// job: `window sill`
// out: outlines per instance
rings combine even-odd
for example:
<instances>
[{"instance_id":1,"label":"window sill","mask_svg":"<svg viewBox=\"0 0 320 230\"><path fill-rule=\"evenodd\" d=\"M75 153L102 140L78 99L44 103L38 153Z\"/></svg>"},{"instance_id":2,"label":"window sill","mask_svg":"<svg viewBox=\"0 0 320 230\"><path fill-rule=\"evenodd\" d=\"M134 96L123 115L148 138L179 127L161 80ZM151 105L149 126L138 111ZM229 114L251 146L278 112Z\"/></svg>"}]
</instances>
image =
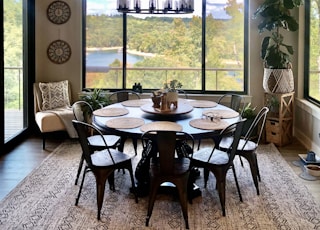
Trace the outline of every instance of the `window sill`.
<instances>
[{"instance_id":1,"label":"window sill","mask_svg":"<svg viewBox=\"0 0 320 230\"><path fill-rule=\"evenodd\" d=\"M296 106L301 108L301 109L315 117L320 117L320 109L319 107L304 99L296 99Z\"/></svg>"}]
</instances>

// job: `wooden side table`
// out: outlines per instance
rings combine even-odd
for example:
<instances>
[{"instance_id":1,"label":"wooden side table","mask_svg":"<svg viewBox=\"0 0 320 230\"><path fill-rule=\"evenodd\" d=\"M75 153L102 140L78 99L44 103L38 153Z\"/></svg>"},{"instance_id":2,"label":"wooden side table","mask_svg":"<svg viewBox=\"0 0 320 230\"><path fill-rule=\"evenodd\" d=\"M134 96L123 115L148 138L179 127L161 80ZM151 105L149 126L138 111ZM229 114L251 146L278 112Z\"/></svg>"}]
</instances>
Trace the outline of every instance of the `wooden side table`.
<instances>
[{"instance_id":1,"label":"wooden side table","mask_svg":"<svg viewBox=\"0 0 320 230\"><path fill-rule=\"evenodd\" d=\"M269 107L270 110L267 117L266 122L266 142L271 142L278 146L282 146L287 144L292 141L293 132L294 102L294 92L282 94L266 93L264 95L264 104Z\"/></svg>"}]
</instances>

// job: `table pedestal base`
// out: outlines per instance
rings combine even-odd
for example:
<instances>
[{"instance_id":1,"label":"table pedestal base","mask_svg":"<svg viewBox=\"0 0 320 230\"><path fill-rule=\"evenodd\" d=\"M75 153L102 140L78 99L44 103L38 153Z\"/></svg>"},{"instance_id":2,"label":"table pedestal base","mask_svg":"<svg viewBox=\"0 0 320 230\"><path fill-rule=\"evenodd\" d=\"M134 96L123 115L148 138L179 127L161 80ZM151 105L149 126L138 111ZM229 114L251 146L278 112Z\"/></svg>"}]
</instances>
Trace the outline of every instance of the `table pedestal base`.
<instances>
[{"instance_id":1,"label":"table pedestal base","mask_svg":"<svg viewBox=\"0 0 320 230\"><path fill-rule=\"evenodd\" d=\"M195 184L195 179L199 178L200 174L199 170L195 168L196 169L191 170L190 176L189 176L192 187L192 188L188 190L190 191L188 194L190 200L191 200L202 195L201 190L199 186ZM136 188L138 197L144 197L149 195L149 191L150 185L147 183L137 182L136 184ZM160 189L159 187L158 193L165 194L174 194L177 192L174 184L173 184L169 182L164 182L166 183L161 184ZM131 191L132 193L132 189L130 189Z\"/></svg>"}]
</instances>

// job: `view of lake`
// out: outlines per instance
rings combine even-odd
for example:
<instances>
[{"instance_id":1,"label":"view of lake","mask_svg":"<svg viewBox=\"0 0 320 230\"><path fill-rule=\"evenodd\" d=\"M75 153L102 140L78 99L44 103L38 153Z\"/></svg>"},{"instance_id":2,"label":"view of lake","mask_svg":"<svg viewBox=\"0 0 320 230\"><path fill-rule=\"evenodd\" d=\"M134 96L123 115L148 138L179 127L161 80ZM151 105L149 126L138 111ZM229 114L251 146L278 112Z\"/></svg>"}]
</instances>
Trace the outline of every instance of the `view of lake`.
<instances>
[{"instance_id":1,"label":"view of lake","mask_svg":"<svg viewBox=\"0 0 320 230\"><path fill-rule=\"evenodd\" d=\"M122 52L114 51L115 50L109 51L103 51L99 50L101 51L91 51L87 53L86 58L86 66L97 66L102 67L109 66L114 60L119 59L122 63L122 57L123 53ZM127 54L127 63L133 64L139 61L144 59L144 57L136 55L131 54Z\"/></svg>"}]
</instances>

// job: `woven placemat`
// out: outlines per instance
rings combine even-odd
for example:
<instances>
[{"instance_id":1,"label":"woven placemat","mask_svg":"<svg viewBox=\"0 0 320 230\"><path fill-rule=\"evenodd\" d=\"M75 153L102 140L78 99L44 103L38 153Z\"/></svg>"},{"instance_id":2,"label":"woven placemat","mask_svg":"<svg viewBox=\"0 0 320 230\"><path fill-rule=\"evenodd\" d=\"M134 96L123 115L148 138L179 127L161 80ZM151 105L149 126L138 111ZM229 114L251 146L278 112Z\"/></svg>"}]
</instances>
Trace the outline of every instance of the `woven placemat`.
<instances>
[{"instance_id":1,"label":"woven placemat","mask_svg":"<svg viewBox=\"0 0 320 230\"><path fill-rule=\"evenodd\" d=\"M106 126L111 128L120 129L128 129L140 127L140 126L144 125L144 121L142 118L126 117L118 117L120 118L115 118L111 119L106 122Z\"/></svg>"},{"instance_id":2,"label":"woven placemat","mask_svg":"<svg viewBox=\"0 0 320 230\"><path fill-rule=\"evenodd\" d=\"M199 108L208 108L217 106L217 103L212 101L204 100L197 100L193 101L189 101L188 103L194 107Z\"/></svg>"},{"instance_id":3,"label":"woven placemat","mask_svg":"<svg viewBox=\"0 0 320 230\"><path fill-rule=\"evenodd\" d=\"M209 130L221 130L225 128L229 125L226 121L218 119L213 121L212 121L208 119L203 119L199 118L201 119L196 119L192 120L189 122L190 126L200 129Z\"/></svg>"},{"instance_id":4,"label":"woven placemat","mask_svg":"<svg viewBox=\"0 0 320 230\"><path fill-rule=\"evenodd\" d=\"M132 107L139 107L143 105L151 102L151 100L141 99L137 99L135 100L130 100L124 101L121 103L123 106Z\"/></svg>"},{"instance_id":5,"label":"woven placemat","mask_svg":"<svg viewBox=\"0 0 320 230\"><path fill-rule=\"evenodd\" d=\"M96 110L93 113L94 115L99 116L104 116L108 117L119 116L125 115L129 113L129 110L125 108L104 108Z\"/></svg>"},{"instance_id":6,"label":"woven placemat","mask_svg":"<svg viewBox=\"0 0 320 230\"><path fill-rule=\"evenodd\" d=\"M231 110L223 110L213 109L209 109L211 110L207 110L203 111L203 115L207 116L211 116L223 118L227 119L228 118L234 118L239 116L239 113L235 111Z\"/></svg>"},{"instance_id":7,"label":"woven placemat","mask_svg":"<svg viewBox=\"0 0 320 230\"><path fill-rule=\"evenodd\" d=\"M158 122L153 122L145 124L144 125L140 127L140 129L142 132L146 132L152 130L176 131L182 131L182 126L174 122L164 121L156 121Z\"/></svg>"}]
</instances>

